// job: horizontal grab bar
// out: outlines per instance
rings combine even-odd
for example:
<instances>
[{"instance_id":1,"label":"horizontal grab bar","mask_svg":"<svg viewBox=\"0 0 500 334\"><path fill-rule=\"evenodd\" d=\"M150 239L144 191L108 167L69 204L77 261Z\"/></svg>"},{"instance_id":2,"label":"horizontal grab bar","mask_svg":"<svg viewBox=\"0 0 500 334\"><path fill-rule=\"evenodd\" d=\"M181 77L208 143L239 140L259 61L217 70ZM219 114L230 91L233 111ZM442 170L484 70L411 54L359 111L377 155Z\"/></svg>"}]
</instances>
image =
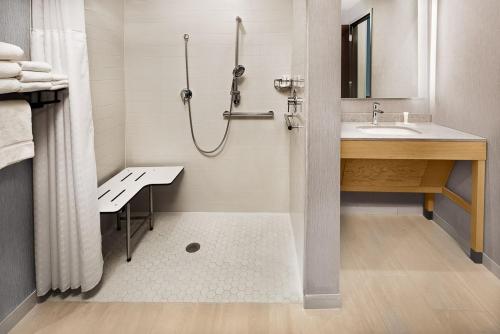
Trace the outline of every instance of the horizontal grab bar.
<instances>
[{"instance_id":1,"label":"horizontal grab bar","mask_svg":"<svg viewBox=\"0 0 500 334\"><path fill-rule=\"evenodd\" d=\"M272 110L264 113L257 113L237 112L232 112L231 115L232 118L255 118L253 119L260 118L274 118L274 110L273 112ZM229 117L229 113L230 112L226 111L223 114L224 119Z\"/></svg>"}]
</instances>

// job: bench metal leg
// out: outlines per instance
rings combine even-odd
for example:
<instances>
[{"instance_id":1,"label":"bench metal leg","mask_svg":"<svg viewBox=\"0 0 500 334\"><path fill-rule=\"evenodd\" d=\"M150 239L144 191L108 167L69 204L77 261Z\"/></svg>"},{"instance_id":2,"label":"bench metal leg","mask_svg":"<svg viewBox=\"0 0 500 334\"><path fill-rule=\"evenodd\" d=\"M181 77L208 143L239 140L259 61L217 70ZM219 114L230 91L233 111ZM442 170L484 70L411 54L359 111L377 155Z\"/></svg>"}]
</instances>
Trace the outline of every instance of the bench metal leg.
<instances>
[{"instance_id":1,"label":"bench metal leg","mask_svg":"<svg viewBox=\"0 0 500 334\"><path fill-rule=\"evenodd\" d=\"M153 188L150 184L149 189L149 216L150 214L149 220L150 230L153 230L154 226L154 218L153 199Z\"/></svg>"},{"instance_id":2,"label":"bench metal leg","mask_svg":"<svg viewBox=\"0 0 500 334\"><path fill-rule=\"evenodd\" d=\"M129 202L126 206L126 248L127 258L127 262L131 262L131 219L130 204Z\"/></svg>"},{"instance_id":3,"label":"bench metal leg","mask_svg":"<svg viewBox=\"0 0 500 334\"><path fill-rule=\"evenodd\" d=\"M119 211L116 216L116 229L117 231L121 231L121 212Z\"/></svg>"}]
</instances>

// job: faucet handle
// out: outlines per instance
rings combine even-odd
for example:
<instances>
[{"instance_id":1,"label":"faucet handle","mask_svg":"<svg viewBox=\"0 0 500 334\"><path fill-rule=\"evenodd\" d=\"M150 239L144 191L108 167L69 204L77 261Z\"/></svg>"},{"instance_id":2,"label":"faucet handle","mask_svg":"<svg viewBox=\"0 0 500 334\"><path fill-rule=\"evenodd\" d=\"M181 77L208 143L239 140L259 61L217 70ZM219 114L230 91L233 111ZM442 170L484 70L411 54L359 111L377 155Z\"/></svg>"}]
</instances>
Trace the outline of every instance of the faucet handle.
<instances>
[{"instance_id":1,"label":"faucet handle","mask_svg":"<svg viewBox=\"0 0 500 334\"><path fill-rule=\"evenodd\" d=\"M378 126L378 115L384 113L384 111L380 109L380 104L379 102L375 102L373 103L372 120L372 124L376 126L377 124Z\"/></svg>"}]
</instances>

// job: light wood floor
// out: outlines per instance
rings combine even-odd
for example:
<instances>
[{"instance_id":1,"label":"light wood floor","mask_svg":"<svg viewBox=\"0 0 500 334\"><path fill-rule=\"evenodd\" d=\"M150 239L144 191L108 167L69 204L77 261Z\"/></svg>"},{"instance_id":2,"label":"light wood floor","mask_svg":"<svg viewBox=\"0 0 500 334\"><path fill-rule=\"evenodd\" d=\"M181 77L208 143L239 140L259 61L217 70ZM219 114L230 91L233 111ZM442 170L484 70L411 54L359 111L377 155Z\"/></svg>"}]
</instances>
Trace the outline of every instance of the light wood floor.
<instances>
[{"instance_id":1,"label":"light wood floor","mask_svg":"<svg viewBox=\"0 0 500 334\"><path fill-rule=\"evenodd\" d=\"M46 302L35 307L11 333L256 333L475 333L500 333L500 281L482 266L473 264L451 238L435 224L420 217L349 215L342 218L342 257L341 290L343 298L343 308L336 310L304 310L298 304L210 304L96 303Z\"/></svg>"}]
</instances>

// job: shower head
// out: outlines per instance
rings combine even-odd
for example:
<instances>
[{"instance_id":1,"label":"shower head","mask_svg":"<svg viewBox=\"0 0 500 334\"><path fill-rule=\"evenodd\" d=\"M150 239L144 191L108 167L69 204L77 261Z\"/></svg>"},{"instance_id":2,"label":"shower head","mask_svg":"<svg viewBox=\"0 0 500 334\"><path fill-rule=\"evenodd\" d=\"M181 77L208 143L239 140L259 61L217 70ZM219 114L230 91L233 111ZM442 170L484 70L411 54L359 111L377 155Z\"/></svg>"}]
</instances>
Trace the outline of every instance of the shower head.
<instances>
[{"instance_id":1,"label":"shower head","mask_svg":"<svg viewBox=\"0 0 500 334\"><path fill-rule=\"evenodd\" d=\"M233 76L234 78L238 78L242 76L243 75L245 71L245 67L242 65L236 65L233 71Z\"/></svg>"},{"instance_id":2,"label":"shower head","mask_svg":"<svg viewBox=\"0 0 500 334\"><path fill-rule=\"evenodd\" d=\"M237 16L236 19L237 22L240 23L241 23L242 20L241 17Z\"/></svg>"}]
</instances>

